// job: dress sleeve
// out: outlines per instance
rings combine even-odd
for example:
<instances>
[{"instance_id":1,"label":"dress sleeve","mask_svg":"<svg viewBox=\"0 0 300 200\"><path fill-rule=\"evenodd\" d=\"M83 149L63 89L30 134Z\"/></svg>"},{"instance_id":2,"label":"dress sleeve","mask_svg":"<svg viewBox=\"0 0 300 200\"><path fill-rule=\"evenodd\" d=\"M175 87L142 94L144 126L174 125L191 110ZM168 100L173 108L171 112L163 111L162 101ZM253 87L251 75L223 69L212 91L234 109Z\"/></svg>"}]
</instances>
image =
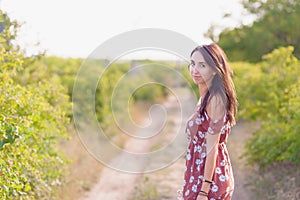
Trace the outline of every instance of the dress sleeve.
<instances>
[{"instance_id":1,"label":"dress sleeve","mask_svg":"<svg viewBox=\"0 0 300 200\"><path fill-rule=\"evenodd\" d=\"M218 134L222 133L226 125L225 126L225 121L222 119L218 119L220 120L209 120L209 124L207 133L208 132L210 134ZM226 118L226 116L223 117Z\"/></svg>"}]
</instances>

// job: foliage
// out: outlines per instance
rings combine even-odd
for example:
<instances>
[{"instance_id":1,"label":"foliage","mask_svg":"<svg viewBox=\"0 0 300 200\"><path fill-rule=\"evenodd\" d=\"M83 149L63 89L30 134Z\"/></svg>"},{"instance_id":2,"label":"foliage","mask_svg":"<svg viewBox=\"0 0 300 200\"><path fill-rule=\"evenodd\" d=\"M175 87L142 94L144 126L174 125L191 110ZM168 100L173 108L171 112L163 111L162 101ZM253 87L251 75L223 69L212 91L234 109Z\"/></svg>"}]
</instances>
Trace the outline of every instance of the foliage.
<instances>
[{"instance_id":1,"label":"foliage","mask_svg":"<svg viewBox=\"0 0 300 200\"><path fill-rule=\"evenodd\" d=\"M261 90L257 89L262 87L261 86L262 73L260 65L256 64L252 64L244 62L235 62L230 64L234 72L233 79L235 85L238 101L238 119L250 119L255 120L262 119L265 114L264 112L261 112L260 106L260 102L263 101L264 96Z\"/></svg>"},{"instance_id":2,"label":"foliage","mask_svg":"<svg viewBox=\"0 0 300 200\"><path fill-rule=\"evenodd\" d=\"M219 34L219 40L218 42L227 53L229 58L233 61L247 61L256 62L260 61L263 55L272 51L272 50L281 46L286 46L291 45L295 47L295 54L299 59L300 55L300 49L298 45L300 42L300 25L298 21L300 17L300 1L272 0L244 0L243 3L245 9L250 13L257 15L258 19L250 25L243 25L232 30L226 29Z\"/></svg>"},{"instance_id":3,"label":"foliage","mask_svg":"<svg viewBox=\"0 0 300 200\"><path fill-rule=\"evenodd\" d=\"M155 102L155 100L159 97L165 96L167 94L163 94L164 92L164 87L160 86L162 85L154 84L148 84L141 87L133 93L133 98L136 102L137 100L144 101Z\"/></svg>"},{"instance_id":4,"label":"foliage","mask_svg":"<svg viewBox=\"0 0 300 200\"><path fill-rule=\"evenodd\" d=\"M28 199L51 198L54 193L54 188L60 184L61 178L64 170L65 158L57 149L57 144L61 138L66 136L65 126L70 122L65 116L66 110L71 109L58 78L49 76L45 79L36 82L32 80L36 75L46 77L44 73L32 70L26 83L22 82L25 69L28 64L35 60L35 58L26 58L19 52L17 47L12 45L12 41L15 37L15 31L17 26L16 22L11 22L8 16L1 11L0 22L3 29L0 35L1 44L0 57L0 103L1 107L0 118L0 199Z\"/></svg>"},{"instance_id":5,"label":"foliage","mask_svg":"<svg viewBox=\"0 0 300 200\"><path fill-rule=\"evenodd\" d=\"M0 118L0 142L1 172L0 181L1 185L0 189L1 199L29 199L41 197L45 197L51 195L53 187L58 184L63 171L63 158L56 149L56 144L60 138L65 137L65 125L69 122L65 116L65 112L69 107L66 97L58 81L45 81L37 83L25 85L21 85L14 82L12 78L13 74L12 71L16 72L14 76L18 76L22 71L22 60L15 54L12 55L7 52L1 51L1 69L5 69L0 74L0 98L1 111ZM12 67L10 71L9 67Z\"/></svg>"},{"instance_id":6,"label":"foliage","mask_svg":"<svg viewBox=\"0 0 300 200\"><path fill-rule=\"evenodd\" d=\"M12 45L12 43L16 37L16 34L18 30L19 26L19 25L16 21L12 21L8 16L6 13L4 13L0 8L0 49L4 49L7 51L9 51L15 48L17 48Z\"/></svg>"},{"instance_id":7,"label":"foliage","mask_svg":"<svg viewBox=\"0 0 300 200\"><path fill-rule=\"evenodd\" d=\"M168 77L162 77L162 75L157 72L155 67L146 68L140 69L132 69L128 62L120 62L116 63L113 63L107 68L102 72L96 92L96 110L98 119L104 129L112 125L113 117L112 108L114 113L114 115L118 115L118 118L125 123L129 120L127 110L123 108L128 108L128 103L133 103L137 101L146 101L149 103L154 103L158 101L158 99L163 97L167 95L167 90L165 86L159 84L155 84L151 81L161 82ZM139 61L141 65L147 64L151 67L151 61ZM111 106L111 101L115 102L113 109ZM117 93L117 97L113 96Z\"/></svg>"},{"instance_id":8,"label":"foliage","mask_svg":"<svg viewBox=\"0 0 300 200\"><path fill-rule=\"evenodd\" d=\"M45 74L51 74L51 75L59 77L63 86L67 89L67 93L70 97L71 99L72 95L72 93L75 77L76 79L76 74L78 71L83 61L83 59L77 58L78 59L72 58L65 59L63 58L51 56L46 56L48 57L44 57L34 64L31 64L30 69L29 66L26 70L34 69L41 68L40 70L46 71L47 73ZM47 78L45 77L40 77L40 79Z\"/></svg>"},{"instance_id":9,"label":"foliage","mask_svg":"<svg viewBox=\"0 0 300 200\"><path fill-rule=\"evenodd\" d=\"M162 198L160 194L158 192L156 186L152 183L150 181L148 177L145 177L143 182L140 186L136 188L130 200L155 200L160 199Z\"/></svg>"},{"instance_id":10,"label":"foliage","mask_svg":"<svg viewBox=\"0 0 300 200\"><path fill-rule=\"evenodd\" d=\"M276 162L288 161L290 162L299 163L300 159L300 155L299 151L300 145L298 138L300 128L299 124L300 118L300 77L300 62L292 55L293 49L291 46L286 48L280 48L275 50L271 53L266 55L263 63L261 63L262 68L261 85L255 89L259 92L252 95L262 95L261 100L256 103L259 107L258 115L263 115L263 121L260 130L254 133L253 137L247 144L247 155L250 163L258 163L261 167Z\"/></svg>"},{"instance_id":11,"label":"foliage","mask_svg":"<svg viewBox=\"0 0 300 200\"><path fill-rule=\"evenodd\" d=\"M239 103L239 116L243 119L248 119L261 120L262 124L260 130L254 133L253 138L247 143L245 155L248 157L249 162L253 164L257 163L262 167L273 163L285 161L299 163L300 156L298 151L300 144L297 139L297 135L299 135L299 104L300 100L299 96L300 92L299 87L299 62L292 54L294 47L280 48L265 56L263 55L278 47L285 45L291 45L295 46L295 55L300 57L300 50L298 46L300 39L299 31L300 27L297 22L300 17L300 1L272 0L243 0L244 6L249 12L258 16L258 18L251 26L243 26L230 30L224 30L219 36L219 44L226 52L230 60L240 60L245 61L242 63L233 63L235 75L234 77ZM261 61L262 58L264 60L256 64L244 63L247 61Z\"/></svg>"},{"instance_id":12,"label":"foliage","mask_svg":"<svg viewBox=\"0 0 300 200\"><path fill-rule=\"evenodd\" d=\"M112 111L111 105L112 97L114 91L118 85L118 83L123 75L129 70L129 63L116 63L112 64L102 72L100 80L96 90L95 99L96 97L96 106L95 104L96 114L98 119L101 124L103 129L107 129L108 127L112 125L113 120ZM124 115L124 109L128 105L124 105L116 112L121 111ZM127 92L123 90L122 92L126 93ZM128 87L127 85L125 86L124 84L124 87Z\"/></svg>"}]
</instances>

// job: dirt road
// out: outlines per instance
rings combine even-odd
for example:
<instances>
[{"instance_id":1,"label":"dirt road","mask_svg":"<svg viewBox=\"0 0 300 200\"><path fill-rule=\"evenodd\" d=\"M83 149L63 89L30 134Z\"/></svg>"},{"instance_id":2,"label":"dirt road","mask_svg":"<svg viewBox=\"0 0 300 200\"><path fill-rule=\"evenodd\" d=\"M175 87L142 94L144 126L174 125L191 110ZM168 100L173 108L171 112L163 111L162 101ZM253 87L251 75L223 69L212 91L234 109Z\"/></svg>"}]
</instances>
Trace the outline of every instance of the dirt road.
<instances>
[{"instance_id":1,"label":"dirt road","mask_svg":"<svg viewBox=\"0 0 300 200\"><path fill-rule=\"evenodd\" d=\"M167 119L164 129L161 134L162 136L141 141L141 140L133 138L129 139L124 148L127 151L142 153L146 153L150 150L152 151L168 143L170 138L171 138L178 132L174 131L179 127L182 126L183 121L178 113L180 110L180 106L181 106L175 96L170 96L164 104L165 109L168 111L167 116L162 115L161 110L155 110L155 107L151 112L152 116L155 120L151 121L155 124L151 125L150 129L146 129L149 133L153 132L157 132L157 126L161 126L161 122L165 116ZM86 194L79 199L84 200L123 200L130 199L131 194L136 186L138 186L140 179L144 174L131 174L122 172L112 169L106 166L102 171L100 178L97 184ZM113 160L120 162L121 160L125 165L128 160L125 153L117 156ZM190 96L189 92L184 90L177 91L182 95L185 96L185 101L189 101L192 96ZM136 168L143 168L148 163L142 162L134 162L135 168L138 164L140 166ZM182 106L188 107L186 108L181 109L191 113L193 106L185 106L182 101ZM142 133L136 133L136 135L145 135L145 131ZM149 119L145 119L145 124L149 122ZM179 174L181 174L179 169ZM180 177L178 180L182 179ZM195 101L191 101L195 103Z\"/></svg>"}]
</instances>

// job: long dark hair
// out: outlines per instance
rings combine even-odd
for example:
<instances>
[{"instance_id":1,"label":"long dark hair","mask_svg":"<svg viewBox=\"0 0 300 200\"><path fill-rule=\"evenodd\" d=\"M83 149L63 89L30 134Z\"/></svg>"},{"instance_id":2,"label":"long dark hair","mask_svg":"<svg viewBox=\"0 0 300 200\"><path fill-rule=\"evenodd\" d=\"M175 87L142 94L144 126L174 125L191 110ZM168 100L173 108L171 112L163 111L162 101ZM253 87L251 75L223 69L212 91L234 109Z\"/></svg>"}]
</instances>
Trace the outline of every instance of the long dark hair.
<instances>
[{"instance_id":1,"label":"long dark hair","mask_svg":"<svg viewBox=\"0 0 300 200\"><path fill-rule=\"evenodd\" d=\"M229 116L229 121L232 126L237 122L235 120L237 112L237 104L238 104L234 85L232 79L232 71L228 63L226 54L224 52L217 44L213 43L214 44L200 46L196 47L191 53L191 57L195 51L199 51L203 56L205 61L216 73L212 81L212 83L201 104L200 113L203 114L209 101L210 101L211 97L217 94L220 96L228 112Z\"/></svg>"}]
</instances>

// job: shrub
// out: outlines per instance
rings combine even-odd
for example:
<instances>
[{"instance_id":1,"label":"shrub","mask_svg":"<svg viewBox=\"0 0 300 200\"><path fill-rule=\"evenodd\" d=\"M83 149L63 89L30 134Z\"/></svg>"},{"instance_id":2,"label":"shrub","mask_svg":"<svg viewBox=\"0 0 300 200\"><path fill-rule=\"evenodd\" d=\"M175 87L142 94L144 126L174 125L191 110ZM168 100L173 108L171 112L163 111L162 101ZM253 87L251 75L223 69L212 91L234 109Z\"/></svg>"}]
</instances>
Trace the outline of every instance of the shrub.
<instances>
[{"instance_id":1,"label":"shrub","mask_svg":"<svg viewBox=\"0 0 300 200\"><path fill-rule=\"evenodd\" d=\"M278 48L264 57L265 61L261 64L263 74L261 77L261 87L256 89L263 92L263 99L258 102L260 112L264 113L265 118L264 118L260 129L254 133L253 138L249 140L246 146L246 155L250 163L258 163L261 167L275 162L290 161L288 162L299 163L300 159L300 152L299 154L300 142L298 139L300 127L299 125L300 117L300 65L299 61L292 55L293 47Z\"/></svg>"},{"instance_id":2,"label":"shrub","mask_svg":"<svg viewBox=\"0 0 300 200\"><path fill-rule=\"evenodd\" d=\"M24 85L17 83L14 79L21 76L24 69L22 65L24 60L22 56L12 51L6 51L3 48L0 53L0 63L1 67L0 76L0 103L1 107L0 120L0 199L31 199L48 198L54 194L53 188L60 184L60 179L63 174L65 159L56 148L56 144L61 138L66 136L66 131L65 126L70 122L65 116L66 110L70 109L70 105L63 89L58 80L49 78L48 80Z\"/></svg>"}]
</instances>

